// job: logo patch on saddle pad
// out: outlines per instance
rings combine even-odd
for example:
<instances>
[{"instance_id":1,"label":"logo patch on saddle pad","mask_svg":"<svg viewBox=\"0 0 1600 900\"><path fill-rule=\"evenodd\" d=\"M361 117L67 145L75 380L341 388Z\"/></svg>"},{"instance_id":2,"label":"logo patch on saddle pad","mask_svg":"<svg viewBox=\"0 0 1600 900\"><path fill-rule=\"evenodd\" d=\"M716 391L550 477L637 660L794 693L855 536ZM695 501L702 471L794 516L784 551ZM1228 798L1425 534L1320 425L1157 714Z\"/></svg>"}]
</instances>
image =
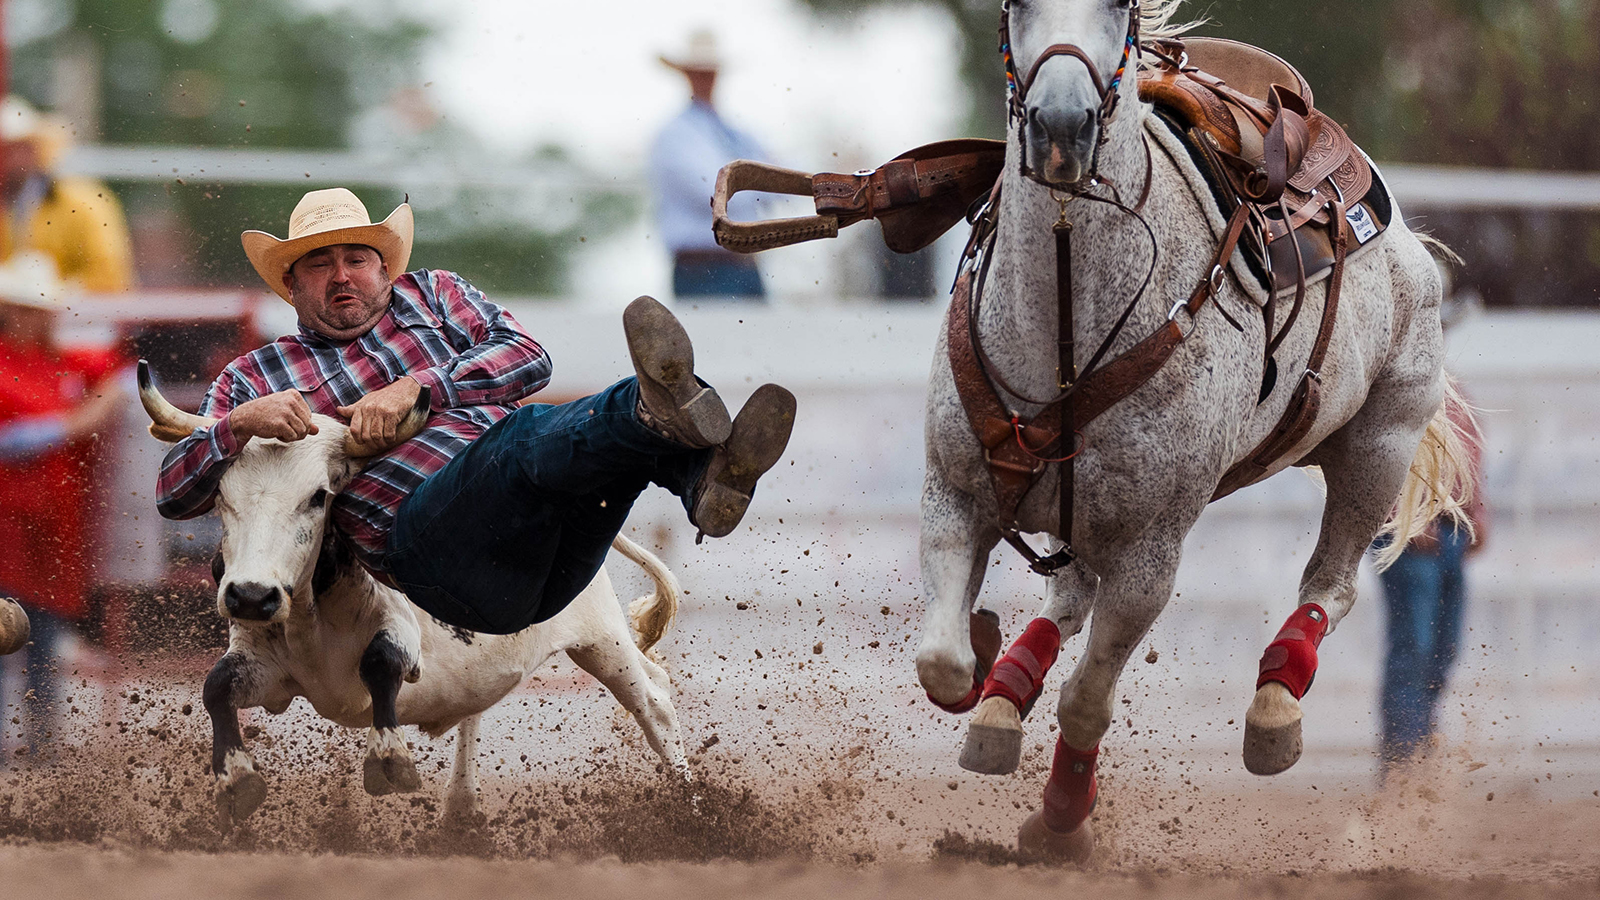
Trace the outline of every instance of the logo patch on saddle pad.
<instances>
[{"instance_id":1,"label":"logo patch on saddle pad","mask_svg":"<svg viewBox=\"0 0 1600 900\"><path fill-rule=\"evenodd\" d=\"M1357 204L1346 210L1345 217L1351 226L1358 243L1363 243L1378 233L1378 228L1371 215L1364 206Z\"/></svg>"}]
</instances>

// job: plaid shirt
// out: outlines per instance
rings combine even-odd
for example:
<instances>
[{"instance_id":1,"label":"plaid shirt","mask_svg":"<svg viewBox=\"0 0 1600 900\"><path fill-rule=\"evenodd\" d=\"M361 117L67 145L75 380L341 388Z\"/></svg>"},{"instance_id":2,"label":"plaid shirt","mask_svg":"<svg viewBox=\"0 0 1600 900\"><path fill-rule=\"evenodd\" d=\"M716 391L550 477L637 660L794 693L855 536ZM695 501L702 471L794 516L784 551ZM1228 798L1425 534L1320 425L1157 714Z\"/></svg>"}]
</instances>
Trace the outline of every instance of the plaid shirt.
<instances>
[{"instance_id":1,"label":"plaid shirt","mask_svg":"<svg viewBox=\"0 0 1600 900\"><path fill-rule=\"evenodd\" d=\"M389 310L370 331L351 341L335 341L301 326L298 332L232 361L212 385L198 413L221 420L210 429L199 429L168 450L158 480L157 509L167 519L188 519L211 510L218 483L244 445L233 437L227 418L230 411L246 401L291 388L301 392L312 412L338 418L336 411L408 374L431 391L432 416L421 434L370 463L335 499L331 517L367 568L381 574L388 536L398 507L422 482L513 409L518 401L547 385L551 372L550 358L510 314L457 275L441 270L417 270L395 281Z\"/></svg>"}]
</instances>

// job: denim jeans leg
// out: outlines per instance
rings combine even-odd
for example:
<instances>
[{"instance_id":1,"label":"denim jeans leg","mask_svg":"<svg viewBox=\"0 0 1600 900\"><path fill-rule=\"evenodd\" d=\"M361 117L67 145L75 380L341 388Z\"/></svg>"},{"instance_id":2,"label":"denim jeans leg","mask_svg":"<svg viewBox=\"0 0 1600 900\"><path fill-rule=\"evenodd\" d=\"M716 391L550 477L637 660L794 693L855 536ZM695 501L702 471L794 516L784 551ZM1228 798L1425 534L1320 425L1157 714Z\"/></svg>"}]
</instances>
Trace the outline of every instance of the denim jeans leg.
<instances>
[{"instance_id":1,"label":"denim jeans leg","mask_svg":"<svg viewBox=\"0 0 1600 900\"><path fill-rule=\"evenodd\" d=\"M399 509L386 558L391 573L416 604L443 621L479 632L511 633L556 615L592 580L639 494L653 482L688 500L711 451L684 448L647 429L637 421L638 384L630 377L595 395L561 405L533 404L519 408L485 433L415 491Z\"/></svg>"},{"instance_id":2,"label":"denim jeans leg","mask_svg":"<svg viewBox=\"0 0 1600 900\"><path fill-rule=\"evenodd\" d=\"M1430 659L1434 651L1434 625L1437 615L1439 578L1437 556L1408 550L1381 577L1387 616L1387 650L1384 667L1381 706L1382 727L1381 756L1386 763L1401 760L1414 754L1428 737L1430 699L1426 684Z\"/></svg>"}]
</instances>

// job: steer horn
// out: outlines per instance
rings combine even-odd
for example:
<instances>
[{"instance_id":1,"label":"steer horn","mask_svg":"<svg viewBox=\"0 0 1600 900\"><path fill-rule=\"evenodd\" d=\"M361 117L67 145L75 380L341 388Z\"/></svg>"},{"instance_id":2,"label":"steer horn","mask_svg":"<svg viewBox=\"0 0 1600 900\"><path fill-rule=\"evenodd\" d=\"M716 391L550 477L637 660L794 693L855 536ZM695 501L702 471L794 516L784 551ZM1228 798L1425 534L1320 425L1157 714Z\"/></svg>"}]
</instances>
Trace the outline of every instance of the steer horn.
<instances>
[{"instance_id":1,"label":"steer horn","mask_svg":"<svg viewBox=\"0 0 1600 900\"><path fill-rule=\"evenodd\" d=\"M186 412L176 407L166 400L154 386L148 362L142 358L137 365L137 378L140 401L153 422L148 429L152 436L164 442L175 443L184 439L198 429L207 429L213 426L218 420Z\"/></svg>"},{"instance_id":2,"label":"steer horn","mask_svg":"<svg viewBox=\"0 0 1600 900\"><path fill-rule=\"evenodd\" d=\"M398 424L395 437L392 441L371 445L363 444L355 440L353 436L347 433L343 449L350 458L365 458L378 455L398 446L416 436L425 426L430 413L431 403L430 387L422 386L411 408Z\"/></svg>"}]
</instances>

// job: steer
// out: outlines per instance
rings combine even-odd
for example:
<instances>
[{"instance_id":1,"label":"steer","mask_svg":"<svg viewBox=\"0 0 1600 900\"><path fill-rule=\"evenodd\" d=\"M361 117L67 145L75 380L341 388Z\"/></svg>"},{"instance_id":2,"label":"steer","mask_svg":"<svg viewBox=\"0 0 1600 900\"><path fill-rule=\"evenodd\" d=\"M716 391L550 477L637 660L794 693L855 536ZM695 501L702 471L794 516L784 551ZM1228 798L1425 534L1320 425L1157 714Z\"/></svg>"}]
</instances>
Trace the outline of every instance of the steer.
<instances>
[{"instance_id":1,"label":"steer","mask_svg":"<svg viewBox=\"0 0 1600 900\"><path fill-rule=\"evenodd\" d=\"M631 629L605 568L559 615L511 635L478 634L441 623L409 603L405 595L374 580L326 525L331 500L362 468L375 450L350 441L346 425L316 414L317 432L291 444L263 438L250 441L220 480L215 501L223 526L222 546L212 565L219 613L229 621L229 648L206 677L203 698L213 725L213 770L218 819L224 830L243 821L261 805L268 789L243 741L236 710L259 706L277 715L302 695L320 715L344 727L369 727L363 785L370 795L417 791L422 785L399 726L412 723L434 738L456 727L457 751L446 800L447 816L469 815L477 808L476 748L480 715L511 692L557 651L565 650L575 663L601 681L639 722L650 745L680 778L690 776L666 672L645 655L671 625L681 590L660 559L620 535L612 546L646 571L656 587L630 606ZM174 442L216 421L179 410L156 391L145 361L138 365L140 396L158 439ZM429 412L426 387L400 427L395 445L420 432Z\"/></svg>"}]
</instances>

